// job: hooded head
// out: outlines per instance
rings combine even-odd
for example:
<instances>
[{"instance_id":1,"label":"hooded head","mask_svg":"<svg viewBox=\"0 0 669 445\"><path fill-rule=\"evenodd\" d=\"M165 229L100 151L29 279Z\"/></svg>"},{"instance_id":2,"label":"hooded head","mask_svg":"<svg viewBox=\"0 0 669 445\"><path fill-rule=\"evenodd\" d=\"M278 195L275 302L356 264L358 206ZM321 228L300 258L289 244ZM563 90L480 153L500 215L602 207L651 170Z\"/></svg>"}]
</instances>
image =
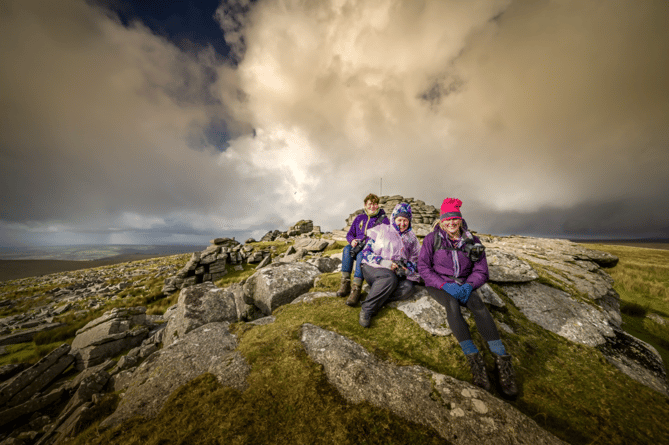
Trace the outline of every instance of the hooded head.
<instances>
[{"instance_id":1,"label":"hooded head","mask_svg":"<svg viewBox=\"0 0 669 445\"><path fill-rule=\"evenodd\" d=\"M409 219L409 227L405 230L409 230L411 228L412 212L411 206L407 203L402 202L396 205L391 215L391 224L398 232L402 232L395 222L396 217L403 217Z\"/></svg>"}]
</instances>

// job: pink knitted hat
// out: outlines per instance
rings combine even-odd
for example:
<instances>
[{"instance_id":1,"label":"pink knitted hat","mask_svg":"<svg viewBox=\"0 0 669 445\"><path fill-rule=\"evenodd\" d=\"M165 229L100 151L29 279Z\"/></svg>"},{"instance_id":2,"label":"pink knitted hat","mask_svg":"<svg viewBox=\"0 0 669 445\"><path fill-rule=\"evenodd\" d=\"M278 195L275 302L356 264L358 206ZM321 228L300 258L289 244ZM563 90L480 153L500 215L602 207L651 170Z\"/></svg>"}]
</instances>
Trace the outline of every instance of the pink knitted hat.
<instances>
[{"instance_id":1,"label":"pink knitted hat","mask_svg":"<svg viewBox=\"0 0 669 445\"><path fill-rule=\"evenodd\" d=\"M460 208L462 204L462 201L456 198L446 198L443 202L441 206L440 217L441 220L448 219L453 219L457 218L462 219L462 215L460 211Z\"/></svg>"}]
</instances>

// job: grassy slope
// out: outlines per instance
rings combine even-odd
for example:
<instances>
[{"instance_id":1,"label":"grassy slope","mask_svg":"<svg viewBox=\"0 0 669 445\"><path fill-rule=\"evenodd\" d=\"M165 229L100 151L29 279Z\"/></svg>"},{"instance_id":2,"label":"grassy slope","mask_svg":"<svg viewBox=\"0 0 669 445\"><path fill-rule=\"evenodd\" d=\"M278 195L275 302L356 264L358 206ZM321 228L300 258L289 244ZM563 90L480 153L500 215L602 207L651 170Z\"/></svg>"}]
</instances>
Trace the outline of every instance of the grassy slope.
<instances>
[{"instance_id":1,"label":"grassy slope","mask_svg":"<svg viewBox=\"0 0 669 445\"><path fill-rule=\"evenodd\" d=\"M669 323L669 250L642 248L628 246L587 244L586 247L608 252L619 257L619 264L615 267L606 271L614 278L614 288L621 298L621 313L624 323L623 328L631 334L655 347L663 358L666 368L669 361L669 324L662 325L646 317L649 313L663 317Z\"/></svg>"},{"instance_id":2,"label":"grassy slope","mask_svg":"<svg viewBox=\"0 0 669 445\"><path fill-rule=\"evenodd\" d=\"M320 367L309 359L299 342L300 326L308 322L336 331L358 342L380 357L402 365L417 364L460 379L472 381L465 360L454 338L432 337L399 311L386 308L375 318L371 329L365 331L357 323L358 309L348 308L339 298L324 298L309 304L285 306L276 311L277 322L256 328L241 322L232 326L240 341L239 349L252 365L248 390L242 393L222 387L210 376L204 375L176 391L157 418L149 421L137 419L121 427L101 434L96 431L96 418L89 419L93 424L76 438L76 443L370 443L444 443L429 430L407 422L382 409L365 404L350 405L329 385ZM574 444L598 444L661 443L669 434L669 405L666 398L635 382L615 369L595 349L573 344L530 323L503 294L508 309L492 312L496 319L513 327L515 334L501 333L507 348L514 357L522 393L513 405L566 442ZM158 309L174 303L174 297L154 300L152 295L129 294L122 301L135 305L145 299L151 308ZM320 289L336 290L338 274L329 274L319 281ZM472 329L475 342L483 349L481 337ZM614 271L626 265L621 254L621 263ZM486 353L489 369L493 363Z\"/></svg>"}]
</instances>

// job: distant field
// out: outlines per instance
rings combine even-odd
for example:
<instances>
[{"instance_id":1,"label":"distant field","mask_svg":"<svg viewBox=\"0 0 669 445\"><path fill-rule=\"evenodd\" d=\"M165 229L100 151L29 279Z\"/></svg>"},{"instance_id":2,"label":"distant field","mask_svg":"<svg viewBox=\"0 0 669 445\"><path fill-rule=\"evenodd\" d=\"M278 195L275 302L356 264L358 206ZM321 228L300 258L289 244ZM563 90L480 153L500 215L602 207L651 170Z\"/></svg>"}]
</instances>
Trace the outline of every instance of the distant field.
<instances>
[{"instance_id":1,"label":"distant field","mask_svg":"<svg viewBox=\"0 0 669 445\"><path fill-rule=\"evenodd\" d=\"M596 244L617 246L636 247L643 248L658 249L669 250L669 242L646 242L624 241L584 241L580 240L578 241L574 241L580 244Z\"/></svg>"},{"instance_id":2,"label":"distant field","mask_svg":"<svg viewBox=\"0 0 669 445\"><path fill-rule=\"evenodd\" d=\"M168 255L135 254L126 254L104 259L88 261L48 260L0 260L0 281L5 281L54 273L78 270L98 267L132 261L136 261Z\"/></svg>"}]
</instances>

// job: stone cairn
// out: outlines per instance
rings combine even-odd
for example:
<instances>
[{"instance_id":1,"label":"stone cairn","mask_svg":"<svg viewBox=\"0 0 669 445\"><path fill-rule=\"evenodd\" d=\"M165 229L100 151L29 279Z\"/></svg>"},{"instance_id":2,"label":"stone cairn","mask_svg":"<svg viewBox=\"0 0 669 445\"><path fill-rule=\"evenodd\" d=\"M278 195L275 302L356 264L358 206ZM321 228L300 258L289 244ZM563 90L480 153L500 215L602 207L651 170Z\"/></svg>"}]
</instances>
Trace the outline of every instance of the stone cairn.
<instances>
[{"instance_id":1,"label":"stone cairn","mask_svg":"<svg viewBox=\"0 0 669 445\"><path fill-rule=\"evenodd\" d=\"M395 206L402 202L408 203L412 209L412 227L417 236L423 237L431 231L433 223L439 218L439 210L433 206L427 204L423 201L412 198L405 198L399 195L383 196L379 197L379 207L385 211L389 219ZM342 230L347 232L356 216L364 212L362 208L349 215L346 221L347 226Z\"/></svg>"},{"instance_id":2,"label":"stone cairn","mask_svg":"<svg viewBox=\"0 0 669 445\"><path fill-rule=\"evenodd\" d=\"M228 273L228 265L237 270L243 270L243 263L252 264L259 263L257 269L267 265L271 260L271 249L263 249L253 245L256 241L250 237L243 245L233 238L217 238L210 241L210 246L200 252L194 252L188 262L173 276L166 279L162 291L166 295L184 288L205 282L212 282L220 279ZM301 220L284 232L278 230L270 231L263 236L260 241L265 242L287 239L305 234L313 236L321 233L319 226L314 226L312 220Z\"/></svg>"}]
</instances>

